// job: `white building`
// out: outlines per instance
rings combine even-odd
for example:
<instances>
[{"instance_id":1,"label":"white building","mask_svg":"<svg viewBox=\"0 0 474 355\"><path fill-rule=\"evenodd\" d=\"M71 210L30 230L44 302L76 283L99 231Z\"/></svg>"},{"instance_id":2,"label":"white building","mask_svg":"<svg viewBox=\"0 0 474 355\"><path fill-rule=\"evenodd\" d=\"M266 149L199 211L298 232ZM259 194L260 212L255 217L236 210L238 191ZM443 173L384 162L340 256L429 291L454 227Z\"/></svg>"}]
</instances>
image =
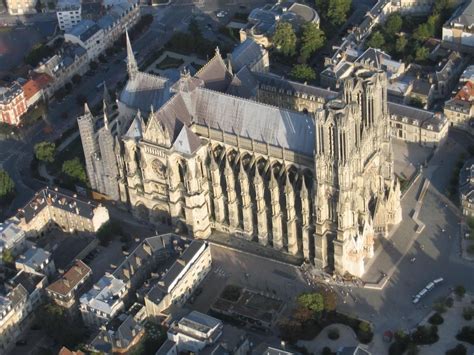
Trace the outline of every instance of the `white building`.
<instances>
[{"instance_id":1,"label":"white building","mask_svg":"<svg viewBox=\"0 0 474 355\"><path fill-rule=\"evenodd\" d=\"M178 353L182 351L187 351L195 353L198 353L207 346L216 342L222 334L223 328L223 324L220 320L196 311L192 311L190 314L182 318L177 322L172 323L172 324L168 331L168 339L174 342L177 346Z\"/></svg>"},{"instance_id":2,"label":"white building","mask_svg":"<svg viewBox=\"0 0 474 355\"><path fill-rule=\"evenodd\" d=\"M462 6L457 9L453 15L443 26L442 37L444 42L453 45L457 48L474 50L474 0L467 0Z\"/></svg>"},{"instance_id":3,"label":"white building","mask_svg":"<svg viewBox=\"0 0 474 355\"><path fill-rule=\"evenodd\" d=\"M29 327L29 322L30 316L40 303L41 299L42 291L46 284L46 276L39 274L31 274L21 271L10 280L6 286L7 291L4 295L0 294L0 354L8 353L22 333Z\"/></svg>"},{"instance_id":4,"label":"white building","mask_svg":"<svg viewBox=\"0 0 474 355\"><path fill-rule=\"evenodd\" d=\"M44 274L48 276L52 276L56 270L54 262L51 257L51 253L41 248L35 247L37 246L33 246L23 254L19 256L15 263L16 270L22 270L29 273L39 273Z\"/></svg>"},{"instance_id":5,"label":"white building","mask_svg":"<svg viewBox=\"0 0 474 355\"><path fill-rule=\"evenodd\" d=\"M85 324L92 327L97 327L105 324L117 315L124 308L124 304L123 300L127 293L127 288L124 282L110 274L106 274L86 293L80 297L80 311Z\"/></svg>"},{"instance_id":6,"label":"white building","mask_svg":"<svg viewBox=\"0 0 474 355\"><path fill-rule=\"evenodd\" d=\"M17 15L34 14L37 12L36 9L37 0L6 0L6 4L10 15Z\"/></svg>"},{"instance_id":7,"label":"white building","mask_svg":"<svg viewBox=\"0 0 474 355\"><path fill-rule=\"evenodd\" d=\"M95 60L102 52L105 48L104 41L104 30L95 22L91 20L82 20L81 22L69 30L65 32L64 37L65 41L77 44L83 47L87 52L89 60Z\"/></svg>"},{"instance_id":8,"label":"white building","mask_svg":"<svg viewBox=\"0 0 474 355\"><path fill-rule=\"evenodd\" d=\"M56 12L59 26L60 30L65 31L69 30L76 25L81 21L81 4L80 0L59 0L56 6Z\"/></svg>"},{"instance_id":9,"label":"white building","mask_svg":"<svg viewBox=\"0 0 474 355\"><path fill-rule=\"evenodd\" d=\"M8 220L3 223L0 223L0 265L2 262L2 255L5 250L9 250L15 256L22 252L26 247L26 242L25 233L17 224L10 220Z\"/></svg>"},{"instance_id":10,"label":"white building","mask_svg":"<svg viewBox=\"0 0 474 355\"><path fill-rule=\"evenodd\" d=\"M211 269L212 259L209 245L205 242L198 240L194 240L173 265L156 286L152 288L145 298L145 303L148 317L157 317L166 309L173 305L180 305L184 304Z\"/></svg>"}]
</instances>

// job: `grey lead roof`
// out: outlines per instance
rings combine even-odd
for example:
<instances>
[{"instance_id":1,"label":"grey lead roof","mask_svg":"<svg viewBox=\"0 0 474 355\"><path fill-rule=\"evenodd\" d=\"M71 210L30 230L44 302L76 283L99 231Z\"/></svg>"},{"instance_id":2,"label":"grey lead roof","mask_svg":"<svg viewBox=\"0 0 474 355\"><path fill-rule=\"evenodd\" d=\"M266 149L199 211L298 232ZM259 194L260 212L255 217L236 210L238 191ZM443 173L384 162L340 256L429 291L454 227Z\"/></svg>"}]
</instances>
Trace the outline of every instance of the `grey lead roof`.
<instances>
[{"instance_id":1,"label":"grey lead roof","mask_svg":"<svg viewBox=\"0 0 474 355\"><path fill-rule=\"evenodd\" d=\"M304 114L275 107L201 88L197 88L196 92L197 96L196 100L195 117L198 124L257 141L263 143L297 152L306 155L312 156L314 147L314 124L310 116Z\"/></svg>"},{"instance_id":2,"label":"grey lead roof","mask_svg":"<svg viewBox=\"0 0 474 355\"><path fill-rule=\"evenodd\" d=\"M189 155L194 153L198 149L201 144L200 138L193 132L191 130L187 125L183 125L181 131L175 141L173 146L176 151Z\"/></svg>"},{"instance_id":3,"label":"grey lead roof","mask_svg":"<svg viewBox=\"0 0 474 355\"><path fill-rule=\"evenodd\" d=\"M128 80L126 85L120 96L120 101L130 108L141 110L143 112L149 112L152 105L155 110L159 108L168 100L170 96L168 84L168 79L158 76L142 72L138 72L134 78Z\"/></svg>"},{"instance_id":4,"label":"grey lead roof","mask_svg":"<svg viewBox=\"0 0 474 355\"><path fill-rule=\"evenodd\" d=\"M231 61L233 70L237 72L245 66L250 65L258 61L263 55L261 47L253 40L248 38L236 47L232 52L231 57Z\"/></svg>"}]
</instances>

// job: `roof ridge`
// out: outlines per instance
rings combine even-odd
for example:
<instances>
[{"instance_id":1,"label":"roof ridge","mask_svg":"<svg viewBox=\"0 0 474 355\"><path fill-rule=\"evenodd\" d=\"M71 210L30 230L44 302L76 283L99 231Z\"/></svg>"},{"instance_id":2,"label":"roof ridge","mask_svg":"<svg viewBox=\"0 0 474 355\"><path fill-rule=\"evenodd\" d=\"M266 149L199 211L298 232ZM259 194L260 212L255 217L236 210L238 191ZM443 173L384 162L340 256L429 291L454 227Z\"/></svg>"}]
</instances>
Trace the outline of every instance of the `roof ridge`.
<instances>
[{"instance_id":1,"label":"roof ridge","mask_svg":"<svg viewBox=\"0 0 474 355\"><path fill-rule=\"evenodd\" d=\"M254 100L249 99L234 95L224 92L215 91L207 88L202 87L198 87L197 90L209 91L209 92L218 94L234 98L243 101L251 103L258 105L267 107L279 110L280 111L292 113L297 113L303 115L305 115L304 114L298 111L279 107L278 106L269 104Z\"/></svg>"},{"instance_id":2,"label":"roof ridge","mask_svg":"<svg viewBox=\"0 0 474 355\"><path fill-rule=\"evenodd\" d=\"M220 56L220 52L216 50L216 51L213 57L203 66L199 69L193 77L196 77L207 68L212 61L215 60L216 57L220 58L225 67L225 63L221 55Z\"/></svg>"}]
</instances>

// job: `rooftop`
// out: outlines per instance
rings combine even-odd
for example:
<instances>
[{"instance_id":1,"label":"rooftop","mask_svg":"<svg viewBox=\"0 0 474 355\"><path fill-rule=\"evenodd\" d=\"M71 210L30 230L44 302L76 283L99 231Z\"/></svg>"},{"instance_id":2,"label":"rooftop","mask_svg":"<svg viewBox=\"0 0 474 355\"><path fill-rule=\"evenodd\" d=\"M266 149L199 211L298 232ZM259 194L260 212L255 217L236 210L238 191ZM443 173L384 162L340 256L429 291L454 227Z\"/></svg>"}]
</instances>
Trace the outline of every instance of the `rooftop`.
<instances>
[{"instance_id":1,"label":"rooftop","mask_svg":"<svg viewBox=\"0 0 474 355\"><path fill-rule=\"evenodd\" d=\"M0 223L0 252L4 249L9 249L13 247L25 238L25 233L22 229L18 227L16 223L7 220L3 223Z\"/></svg>"},{"instance_id":2,"label":"rooftop","mask_svg":"<svg viewBox=\"0 0 474 355\"><path fill-rule=\"evenodd\" d=\"M41 248L34 246L29 249L22 255L21 254L17 260L16 259L16 263L27 265L27 266L36 270L40 268L42 264L46 263L50 259L51 253Z\"/></svg>"},{"instance_id":3,"label":"rooftop","mask_svg":"<svg viewBox=\"0 0 474 355\"><path fill-rule=\"evenodd\" d=\"M457 9L451 18L447 23L451 26L456 26L460 25L471 29L474 25L474 0L467 0L464 4Z\"/></svg>"},{"instance_id":4,"label":"rooftop","mask_svg":"<svg viewBox=\"0 0 474 355\"><path fill-rule=\"evenodd\" d=\"M68 295L75 287L90 275L92 271L85 263L78 259L71 268L67 271L57 280L48 286L47 290L64 296Z\"/></svg>"},{"instance_id":5,"label":"rooftop","mask_svg":"<svg viewBox=\"0 0 474 355\"><path fill-rule=\"evenodd\" d=\"M18 82L14 82L8 87L4 87L0 89L0 104L7 104L11 102L14 99L23 93L23 91L21 86Z\"/></svg>"},{"instance_id":6,"label":"rooftop","mask_svg":"<svg viewBox=\"0 0 474 355\"><path fill-rule=\"evenodd\" d=\"M32 200L22 209L19 212L19 216L25 218L26 223L28 223L32 220L46 207L53 207L61 209L67 212L74 213L86 218L91 219L94 215L94 211L97 206L95 202L78 197L76 194L64 189L53 188L46 187L36 193Z\"/></svg>"},{"instance_id":7,"label":"rooftop","mask_svg":"<svg viewBox=\"0 0 474 355\"><path fill-rule=\"evenodd\" d=\"M113 313L113 309L118 303L122 301L122 297L126 290L126 286L123 281L110 274L106 274L86 293L80 298L80 303L109 315Z\"/></svg>"},{"instance_id":8,"label":"rooftop","mask_svg":"<svg viewBox=\"0 0 474 355\"><path fill-rule=\"evenodd\" d=\"M25 96L25 98L27 101L32 97L38 92L46 87L48 87L46 86L54 80L51 77L45 73L41 73L36 75L35 75L24 84L23 85L23 89Z\"/></svg>"},{"instance_id":9,"label":"rooftop","mask_svg":"<svg viewBox=\"0 0 474 355\"><path fill-rule=\"evenodd\" d=\"M96 33L102 29L97 25L97 23L93 21L88 19L84 19L75 26L66 32L66 34L67 34L80 38L80 40L84 42L88 40Z\"/></svg>"},{"instance_id":10,"label":"rooftop","mask_svg":"<svg viewBox=\"0 0 474 355\"><path fill-rule=\"evenodd\" d=\"M79 10L81 6L81 0L58 0L57 4L56 5L56 10L59 11L68 11Z\"/></svg>"}]
</instances>

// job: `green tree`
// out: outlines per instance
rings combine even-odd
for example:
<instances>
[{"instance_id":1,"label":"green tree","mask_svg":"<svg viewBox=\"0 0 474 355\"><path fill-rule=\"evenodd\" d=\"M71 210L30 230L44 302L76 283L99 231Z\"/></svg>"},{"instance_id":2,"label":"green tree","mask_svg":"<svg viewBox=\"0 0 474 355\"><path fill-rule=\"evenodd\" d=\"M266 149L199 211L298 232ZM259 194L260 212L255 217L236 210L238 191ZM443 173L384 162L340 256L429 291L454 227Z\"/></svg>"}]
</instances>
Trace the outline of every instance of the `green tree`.
<instances>
[{"instance_id":1,"label":"green tree","mask_svg":"<svg viewBox=\"0 0 474 355\"><path fill-rule=\"evenodd\" d=\"M405 36L401 36L397 38L395 45L395 49L397 53L402 53L404 52L407 45L408 41Z\"/></svg>"},{"instance_id":2,"label":"green tree","mask_svg":"<svg viewBox=\"0 0 474 355\"><path fill-rule=\"evenodd\" d=\"M383 47L385 43L385 41L384 37L380 31L375 31L371 36L367 43L367 45L368 47L377 48L379 49Z\"/></svg>"},{"instance_id":3,"label":"green tree","mask_svg":"<svg viewBox=\"0 0 474 355\"><path fill-rule=\"evenodd\" d=\"M308 81L313 80L316 78L316 74L314 70L309 66L305 64L296 64L292 69L291 74L290 74L293 79L300 81Z\"/></svg>"},{"instance_id":4,"label":"green tree","mask_svg":"<svg viewBox=\"0 0 474 355\"><path fill-rule=\"evenodd\" d=\"M305 307L309 309L315 313L321 313L324 309L324 301L323 297L320 293L314 292L312 293L304 293L298 296L297 301L299 305Z\"/></svg>"},{"instance_id":5,"label":"green tree","mask_svg":"<svg viewBox=\"0 0 474 355\"><path fill-rule=\"evenodd\" d=\"M2 254L2 259L4 263L4 264L9 265L13 265L15 261L14 257L10 249L5 249Z\"/></svg>"},{"instance_id":6,"label":"green tree","mask_svg":"<svg viewBox=\"0 0 474 355\"><path fill-rule=\"evenodd\" d=\"M414 38L419 41L422 42L433 36L434 33L432 28L431 27L428 23L425 23L418 26L413 35Z\"/></svg>"},{"instance_id":7,"label":"green tree","mask_svg":"<svg viewBox=\"0 0 474 355\"><path fill-rule=\"evenodd\" d=\"M75 319L71 319L66 312L65 309L54 303L47 303L38 310L38 319L41 319L41 323L45 330L46 334L59 343L69 347L74 347L84 340L86 334L86 330L82 322L80 317Z\"/></svg>"},{"instance_id":8,"label":"green tree","mask_svg":"<svg viewBox=\"0 0 474 355\"><path fill-rule=\"evenodd\" d=\"M303 60L303 61L307 61L312 54L316 51L324 46L325 40L325 35L323 31L319 29L317 25L313 23L307 23L303 28L303 34L301 40L301 45L300 54Z\"/></svg>"},{"instance_id":9,"label":"green tree","mask_svg":"<svg viewBox=\"0 0 474 355\"><path fill-rule=\"evenodd\" d=\"M276 27L276 29L273 38L273 42L276 48L282 53L286 56L291 56L295 54L296 50L296 44L297 40L296 35L291 24L287 22L279 22Z\"/></svg>"},{"instance_id":10,"label":"green tree","mask_svg":"<svg viewBox=\"0 0 474 355\"><path fill-rule=\"evenodd\" d=\"M34 147L34 151L36 159L43 162L52 163L54 160L56 152L56 147L55 143L46 141L42 141L44 142L37 143Z\"/></svg>"},{"instance_id":11,"label":"green tree","mask_svg":"<svg viewBox=\"0 0 474 355\"><path fill-rule=\"evenodd\" d=\"M62 166L62 172L74 181L77 181L85 184L87 181L86 173L84 168L83 165L78 157L75 158L70 160L65 161Z\"/></svg>"},{"instance_id":12,"label":"green tree","mask_svg":"<svg viewBox=\"0 0 474 355\"><path fill-rule=\"evenodd\" d=\"M5 170L1 169L0 170L0 202L5 202L12 198L14 194L15 190L15 185L13 181L9 175Z\"/></svg>"},{"instance_id":13,"label":"green tree","mask_svg":"<svg viewBox=\"0 0 474 355\"><path fill-rule=\"evenodd\" d=\"M423 47L418 47L415 52L415 60L421 62L422 62L428 59L429 53L429 52L428 48L421 46Z\"/></svg>"},{"instance_id":14,"label":"green tree","mask_svg":"<svg viewBox=\"0 0 474 355\"><path fill-rule=\"evenodd\" d=\"M347 15L351 7L352 0L330 0L329 2L327 16L330 20L332 24L336 25L340 25L344 23L347 19Z\"/></svg>"},{"instance_id":15,"label":"green tree","mask_svg":"<svg viewBox=\"0 0 474 355\"><path fill-rule=\"evenodd\" d=\"M328 9L330 0L315 0L315 6L317 10L320 14L327 14Z\"/></svg>"},{"instance_id":16,"label":"green tree","mask_svg":"<svg viewBox=\"0 0 474 355\"><path fill-rule=\"evenodd\" d=\"M399 14L395 13L396 14L391 14L388 18L385 24L385 29L386 33L390 35L394 35L400 31L402 27L403 23L403 19L402 18Z\"/></svg>"},{"instance_id":17,"label":"green tree","mask_svg":"<svg viewBox=\"0 0 474 355\"><path fill-rule=\"evenodd\" d=\"M454 291L457 296L462 299L464 296L466 292L466 290L464 286L463 285L459 285L455 287Z\"/></svg>"}]
</instances>

